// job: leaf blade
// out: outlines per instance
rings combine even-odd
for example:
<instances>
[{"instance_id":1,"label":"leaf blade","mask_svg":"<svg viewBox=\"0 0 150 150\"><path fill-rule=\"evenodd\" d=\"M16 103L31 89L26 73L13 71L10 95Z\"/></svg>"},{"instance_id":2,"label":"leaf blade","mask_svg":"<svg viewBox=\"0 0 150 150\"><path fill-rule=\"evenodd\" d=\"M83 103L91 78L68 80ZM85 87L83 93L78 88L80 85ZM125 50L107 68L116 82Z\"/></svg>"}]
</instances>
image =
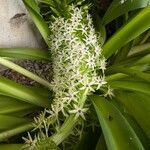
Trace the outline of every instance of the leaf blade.
<instances>
[{"instance_id":1,"label":"leaf blade","mask_svg":"<svg viewBox=\"0 0 150 150\"><path fill-rule=\"evenodd\" d=\"M29 59L44 60L48 61L50 60L50 56L49 56L48 52L45 51L40 49L32 48L0 48L0 56L5 57L15 58L20 59Z\"/></svg>"},{"instance_id":2,"label":"leaf blade","mask_svg":"<svg viewBox=\"0 0 150 150\"><path fill-rule=\"evenodd\" d=\"M103 47L103 55L107 58L108 58L117 51L117 50L130 41L145 31L150 28L150 18L149 20L150 12L150 6L144 9L135 17L128 23L112 36L106 43ZM144 25L143 23L144 21Z\"/></svg>"},{"instance_id":3,"label":"leaf blade","mask_svg":"<svg viewBox=\"0 0 150 150\"><path fill-rule=\"evenodd\" d=\"M38 93L33 90L30 90L32 89L27 87L29 86L24 86L18 83L14 83L16 82L10 80L6 78L1 76L0 79L0 91L4 92L4 93L8 94L8 96L15 98L19 100L24 101L28 103L29 103L42 107L50 107L50 100L46 97L45 97Z\"/></svg>"},{"instance_id":4,"label":"leaf blade","mask_svg":"<svg viewBox=\"0 0 150 150\"><path fill-rule=\"evenodd\" d=\"M109 150L113 149L118 150L120 149L125 150L134 150L132 149L139 150L137 149L141 150L144 149L138 138L133 130L121 113L111 104L105 99L101 97L97 96L93 96L91 97L93 100L93 104L95 108L100 122L102 127L104 136L106 141L107 146ZM112 116L112 120L110 120L110 116ZM121 131L123 132L120 132Z\"/></svg>"},{"instance_id":5,"label":"leaf blade","mask_svg":"<svg viewBox=\"0 0 150 150\"><path fill-rule=\"evenodd\" d=\"M36 8L39 6L33 6L36 5L36 2L33 3L31 2L35 0L29 1L31 0L23 0L24 3L29 13L32 18L32 19L34 22L36 26L39 30L41 34L47 45L49 45L48 37L50 34L50 32L48 26L40 14L38 13Z\"/></svg>"},{"instance_id":6,"label":"leaf blade","mask_svg":"<svg viewBox=\"0 0 150 150\"><path fill-rule=\"evenodd\" d=\"M148 4L149 0L142 0L130 1L132 0L125 1L122 5L120 1L121 0L114 0L111 4L107 10L107 11L104 16L102 22L103 20L103 24L105 25L109 23L113 20L122 15L130 11L137 9L146 7Z\"/></svg>"}]
</instances>

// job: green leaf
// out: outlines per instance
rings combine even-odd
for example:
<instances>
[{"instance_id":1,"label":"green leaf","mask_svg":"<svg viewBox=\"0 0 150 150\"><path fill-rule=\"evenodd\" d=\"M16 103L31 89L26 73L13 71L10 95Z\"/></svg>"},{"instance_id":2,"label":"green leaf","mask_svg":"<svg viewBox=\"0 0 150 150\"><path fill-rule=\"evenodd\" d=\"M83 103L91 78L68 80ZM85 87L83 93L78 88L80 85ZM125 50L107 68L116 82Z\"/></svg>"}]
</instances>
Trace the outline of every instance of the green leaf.
<instances>
[{"instance_id":1,"label":"green leaf","mask_svg":"<svg viewBox=\"0 0 150 150\"><path fill-rule=\"evenodd\" d=\"M129 42L145 31L150 28L150 18L149 20L150 12L150 7L148 7L144 9L128 23L112 36L108 41L103 47L103 55L107 58L108 58L123 46L127 43Z\"/></svg>"},{"instance_id":2,"label":"green leaf","mask_svg":"<svg viewBox=\"0 0 150 150\"><path fill-rule=\"evenodd\" d=\"M144 149L140 141L132 128L120 111L105 99L99 96L91 96L91 98L93 101L94 106L95 108L100 122L103 132L107 146L108 149L111 150L144 150Z\"/></svg>"},{"instance_id":3,"label":"green leaf","mask_svg":"<svg viewBox=\"0 0 150 150\"><path fill-rule=\"evenodd\" d=\"M17 117L6 115L1 115L0 113L0 130L4 130L12 128L17 126L23 124L29 123L29 121L27 121L27 120L23 118Z\"/></svg>"},{"instance_id":4,"label":"green leaf","mask_svg":"<svg viewBox=\"0 0 150 150\"><path fill-rule=\"evenodd\" d=\"M115 64L114 66L109 68L106 70L106 74L108 73L111 74L109 73L113 74L116 73L121 73L126 74L134 78L136 77L137 79L137 77L142 79L148 82L150 82L150 74L146 73L144 73L140 71L133 69L129 68L117 67Z\"/></svg>"},{"instance_id":5,"label":"green leaf","mask_svg":"<svg viewBox=\"0 0 150 150\"><path fill-rule=\"evenodd\" d=\"M51 101L46 97L45 97L38 93L33 90L30 90L32 89L27 87L29 86L25 86L21 84L17 83L6 78L1 76L0 79L0 92L3 92L9 96L25 102L32 104L34 104L41 107L46 107L46 108L50 107L50 105Z\"/></svg>"},{"instance_id":6,"label":"green leaf","mask_svg":"<svg viewBox=\"0 0 150 150\"><path fill-rule=\"evenodd\" d=\"M50 56L48 52L40 49L32 48L0 48L0 56L5 57L15 58L20 59L27 59L31 60L29 59L34 60L32 59L37 60L44 60L48 61L50 60Z\"/></svg>"},{"instance_id":7,"label":"green leaf","mask_svg":"<svg viewBox=\"0 0 150 150\"><path fill-rule=\"evenodd\" d=\"M133 64L135 65L146 64L150 64L150 54L147 55L141 58L137 61Z\"/></svg>"},{"instance_id":8,"label":"green leaf","mask_svg":"<svg viewBox=\"0 0 150 150\"><path fill-rule=\"evenodd\" d=\"M40 16L40 8L39 8L37 0L26 0L26 1L34 11L36 11Z\"/></svg>"},{"instance_id":9,"label":"green leaf","mask_svg":"<svg viewBox=\"0 0 150 150\"><path fill-rule=\"evenodd\" d=\"M28 103L17 101L19 100L6 96L0 95L0 115L7 115L5 114L10 115L8 114L15 116L23 116L21 115L26 114L33 111L39 107L37 107Z\"/></svg>"},{"instance_id":10,"label":"green leaf","mask_svg":"<svg viewBox=\"0 0 150 150\"><path fill-rule=\"evenodd\" d=\"M117 66L121 66L128 67L126 66L130 67L139 65L150 64L149 57L149 55L150 51L148 50L145 51L136 53L133 55L126 58L127 59L120 62L118 62L114 65Z\"/></svg>"},{"instance_id":11,"label":"green leaf","mask_svg":"<svg viewBox=\"0 0 150 150\"><path fill-rule=\"evenodd\" d=\"M100 17L99 16L97 10L94 14L94 17L93 22L95 26L96 32L101 33L100 39L99 39L102 46L105 42L106 38L106 31L105 26L102 25L102 22Z\"/></svg>"},{"instance_id":12,"label":"green leaf","mask_svg":"<svg viewBox=\"0 0 150 150\"><path fill-rule=\"evenodd\" d=\"M27 124L20 125L16 127L6 130L2 132L0 132L0 142L3 141L4 141L8 138L12 137L13 136L21 133L31 129L33 128L33 124L31 123L25 123Z\"/></svg>"},{"instance_id":13,"label":"green leaf","mask_svg":"<svg viewBox=\"0 0 150 150\"><path fill-rule=\"evenodd\" d=\"M135 132L142 144L145 149L149 149L150 147L149 139L148 138L141 127L137 122L135 119L129 112L126 108L125 105L124 105L120 102L119 101L118 99L117 101L117 96L116 92L118 93L119 91L119 93L121 92L124 96L125 98L126 96L126 92L128 91L122 91L116 90L118 91L115 91L115 96L110 100L112 101L108 101L111 103L121 112L128 122ZM127 92L130 93L132 92Z\"/></svg>"},{"instance_id":14,"label":"green leaf","mask_svg":"<svg viewBox=\"0 0 150 150\"><path fill-rule=\"evenodd\" d=\"M3 150L21 150L23 146L23 144L0 144L0 149Z\"/></svg>"},{"instance_id":15,"label":"green leaf","mask_svg":"<svg viewBox=\"0 0 150 150\"><path fill-rule=\"evenodd\" d=\"M109 84L112 88L117 89L123 89L128 90L135 91L147 94L150 94L150 84L148 83L143 82L139 81L127 81L129 80L125 81L126 80L118 81L120 80L117 81L109 82Z\"/></svg>"},{"instance_id":16,"label":"green leaf","mask_svg":"<svg viewBox=\"0 0 150 150\"><path fill-rule=\"evenodd\" d=\"M149 107L150 109L150 102L149 95L144 94L135 92L130 93L128 92L116 92L115 95L117 100L123 104L128 111L136 120L145 133L149 139L150 140L150 111Z\"/></svg>"},{"instance_id":17,"label":"green leaf","mask_svg":"<svg viewBox=\"0 0 150 150\"><path fill-rule=\"evenodd\" d=\"M95 149L95 147L99 138L100 133L100 129L95 127L94 126L94 131L93 128L88 127L87 130L88 131L83 131L81 137L79 141L76 145L72 145L72 150L91 150Z\"/></svg>"},{"instance_id":18,"label":"green leaf","mask_svg":"<svg viewBox=\"0 0 150 150\"><path fill-rule=\"evenodd\" d=\"M103 18L103 24L105 25L109 23L113 20L122 15L130 11L141 8L146 7L148 4L149 0L129 0L125 1L122 5L121 2L121 0L113 0L113 1L107 10Z\"/></svg>"},{"instance_id":19,"label":"green leaf","mask_svg":"<svg viewBox=\"0 0 150 150\"><path fill-rule=\"evenodd\" d=\"M115 73L117 74L107 75L106 77L106 81L109 82L117 80L128 77L128 75L120 73Z\"/></svg>"},{"instance_id":20,"label":"green leaf","mask_svg":"<svg viewBox=\"0 0 150 150\"><path fill-rule=\"evenodd\" d=\"M35 2L31 2L35 0L30 1L32 0L23 0L24 3L29 13L32 18L32 19L34 22L36 26L39 30L47 45L49 45L48 36L50 35L50 31L47 24L46 23L42 17L38 12L37 6L35 6L36 4Z\"/></svg>"},{"instance_id":21,"label":"green leaf","mask_svg":"<svg viewBox=\"0 0 150 150\"><path fill-rule=\"evenodd\" d=\"M130 56L134 56L142 54L143 56L143 54L147 54L150 53L150 43L146 43L144 44L139 45L132 47L133 48L129 51L131 52L127 55Z\"/></svg>"},{"instance_id":22,"label":"green leaf","mask_svg":"<svg viewBox=\"0 0 150 150\"><path fill-rule=\"evenodd\" d=\"M107 150L107 148L105 140L103 135L103 133L100 137L96 147L95 150Z\"/></svg>"},{"instance_id":23,"label":"green leaf","mask_svg":"<svg viewBox=\"0 0 150 150\"><path fill-rule=\"evenodd\" d=\"M45 86L46 87L51 88L51 83L50 85L49 81L46 80L42 78L34 73L33 73L30 71L24 68L19 65L18 65L15 63L4 58L0 57L0 64L13 70L31 79Z\"/></svg>"}]
</instances>

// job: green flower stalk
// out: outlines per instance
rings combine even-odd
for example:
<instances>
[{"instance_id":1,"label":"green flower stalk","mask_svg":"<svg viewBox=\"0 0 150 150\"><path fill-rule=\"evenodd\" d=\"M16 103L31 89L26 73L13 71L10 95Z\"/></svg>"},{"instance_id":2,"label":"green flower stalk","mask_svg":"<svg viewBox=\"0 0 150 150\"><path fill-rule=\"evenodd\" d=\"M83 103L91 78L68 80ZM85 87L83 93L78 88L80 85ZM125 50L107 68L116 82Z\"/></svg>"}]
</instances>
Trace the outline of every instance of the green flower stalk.
<instances>
[{"instance_id":1,"label":"green flower stalk","mask_svg":"<svg viewBox=\"0 0 150 150\"><path fill-rule=\"evenodd\" d=\"M95 32L93 24L92 19L88 12L88 7L83 7L82 5L79 9L76 5L72 5L68 8L70 13L65 17L53 17L53 21L49 27L50 31L49 42L50 47L50 51L52 55L53 69L53 80L51 84L53 90L55 94L53 102L50 110L45 110L45 112L37 118L35 118L35 129L39 129L39 137L44 135L48 139L53 141L58 145L71 133L72 129L75 125L79 118L85 120L85 114L88 110L88 106L86 104L87 95L97 90L106 85L105 76L104 72L106 68L106 63L104 58L101 53L101 44L99 39L100 35ZM50 131L52 135L50 138L49 136ZM106 94L109 95L109 93Z\"/></svg>"}]
</instances>

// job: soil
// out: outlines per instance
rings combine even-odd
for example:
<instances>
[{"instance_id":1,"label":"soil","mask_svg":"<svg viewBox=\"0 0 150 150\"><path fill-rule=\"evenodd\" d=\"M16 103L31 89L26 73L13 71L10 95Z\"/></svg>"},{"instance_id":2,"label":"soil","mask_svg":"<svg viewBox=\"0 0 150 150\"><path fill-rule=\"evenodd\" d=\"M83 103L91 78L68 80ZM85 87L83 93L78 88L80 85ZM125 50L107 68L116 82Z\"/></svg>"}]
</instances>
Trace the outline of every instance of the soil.
<instances>
[{"instance_id":1,"label":"soil","mask_svg":"<svg viewBox=\"0 0 150 150\"><path fill-rule=\"evenodd\" d=\"M25 61L17 61L17 64L30 71L38 75L44 79L50 81L51 81L52 77L52 68L51 63L50 63L43 61L23 60ZM1 75L7 78L17 82L17 83L21 83L25 85L35 85L36 83L36 82L22 75L11 69L4 69L4 70L0 72L0 76Z\"/></svg>"}]
</instances>

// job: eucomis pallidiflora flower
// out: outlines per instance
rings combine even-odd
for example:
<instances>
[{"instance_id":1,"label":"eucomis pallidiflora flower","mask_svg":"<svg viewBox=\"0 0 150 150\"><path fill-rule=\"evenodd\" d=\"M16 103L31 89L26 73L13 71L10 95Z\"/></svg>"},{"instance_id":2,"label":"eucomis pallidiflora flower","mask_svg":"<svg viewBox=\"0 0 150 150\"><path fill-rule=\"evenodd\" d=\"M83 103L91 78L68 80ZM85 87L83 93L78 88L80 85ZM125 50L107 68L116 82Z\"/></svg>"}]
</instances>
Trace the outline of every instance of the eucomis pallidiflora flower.
<instances>
[{"instance_id":1,"label":"eucomis pallidiflora flower","mask_svg":"<svg viewBox=\"0 0 150 150\"><path fill-rule=\"evenodd\" d=\"M53 112L56 116L61 112L66 116L72 111L70 109L74 110L75 108L77 111L77 107L81 109L84 106L80 102L84 92L87 96L90 92L94 92L97 89L101 88L106 83L105 79L104 72L106 68L105 58L101 55L101 51L102 51L100 42L99 37L100 35L96 34L93 25L92 19L88 12L88 9L84 7L79 8L73 5L70 8L70 16L67 18L60 17L58 18L54 18L54 20L51 24L49 28L50 28L51 34L49 38L50 46L50 50L52 55L53 67L54 74L53 79L52 86L55 93L54 103L52 104ZM80 116L84 119L83 115Z\"/></svg>"},{"instance_id":2,"label":"eucomis pallidiflora flower","mask_svg":"<svg viewBox=\"0 0 150 150\"><path fill-rule=\"evenodd\" d=\"M94 91L99 89L106 84L104 72L106 68L106 64L105 59L101 53L102 52L100 40L99 41L100 36L95 31L93 24L92 19L88 12L88 7L84 7L82 6L79 8L72 4L69 8L69 17L53 17L54 21L50 24L49 28L51 32L50 37L49 35L50 51L52 56L53 70L53 74L52 89L55 94L52 105L50 110L45 110L39 117L35 118L35 124L34 122L35 129L39 129L39 133L38 137L45 138L49 137L48 133L60 132L59 131L62 124L69 116L73 114L76 121L79 118L86 120L85 114L88 110L88 106L86 104L86 99L89 94ZM36 144L39 146L39 142Z\"/></svg>"}]
</instances>

